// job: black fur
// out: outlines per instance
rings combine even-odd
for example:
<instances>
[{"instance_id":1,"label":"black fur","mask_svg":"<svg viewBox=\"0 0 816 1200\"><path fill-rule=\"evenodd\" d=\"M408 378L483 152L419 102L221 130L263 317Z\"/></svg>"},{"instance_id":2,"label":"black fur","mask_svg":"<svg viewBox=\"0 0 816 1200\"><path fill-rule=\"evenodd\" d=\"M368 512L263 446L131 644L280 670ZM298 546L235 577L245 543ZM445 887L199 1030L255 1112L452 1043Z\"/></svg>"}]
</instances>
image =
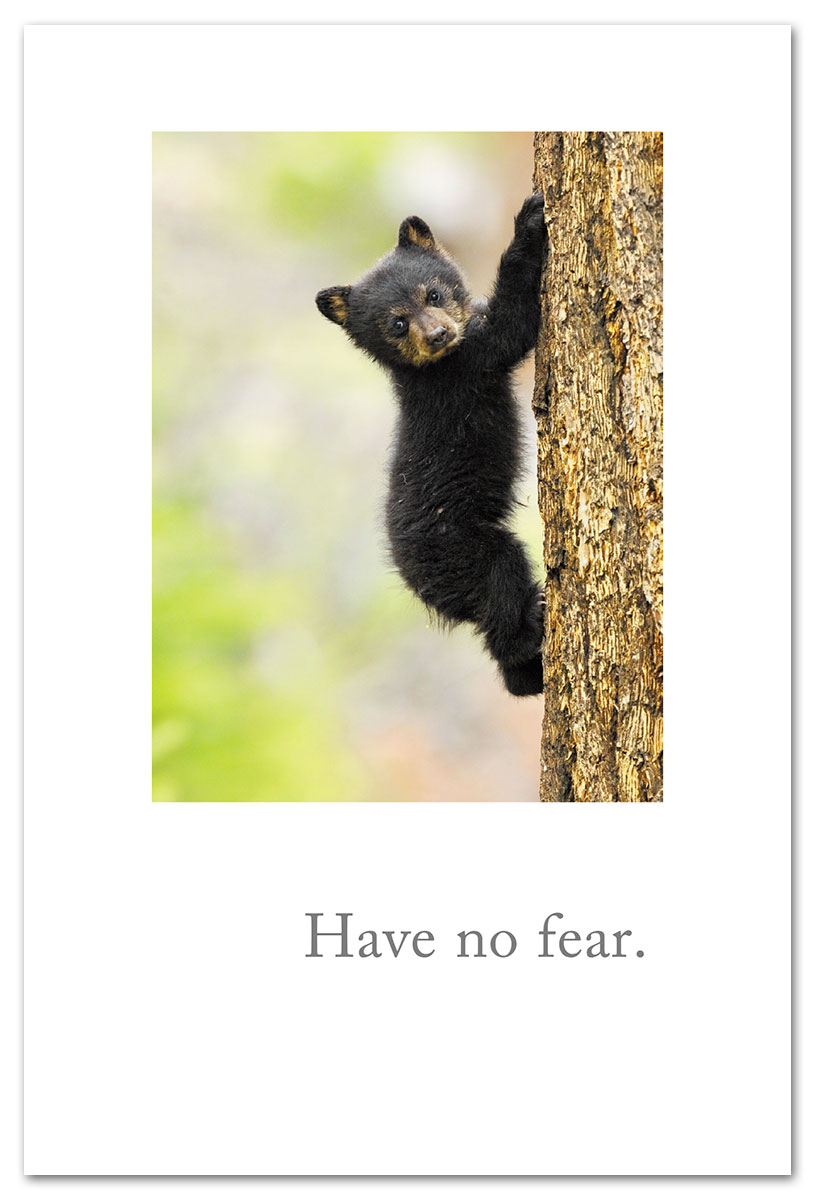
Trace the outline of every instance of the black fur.
<instances>
[{"instance_id":1,"label":"black fur","mask_svg":"<svg viewBox=\"0 0 816 1200\"><path fill-rule=\"evenodd\" d=\"M503 255L492 297L487 301L473 301L459 269L422 220L411 216L401 224L397 246L354 285L324 289L315 299L322 314L343 327L353 342L390 371L399 408L396 442L391 464L386 522L393 560L406 584L429 606L449 622L473 622L500 668L506 686L513 695L539 694L543 687L542 661L543 595L522 545L507 526L520 469L520 423L511 385L511 372L534 347L539 327L541 270L545 239L542 195L528 196L515 220L515 236Z\"/></svg>"}]
</instances>

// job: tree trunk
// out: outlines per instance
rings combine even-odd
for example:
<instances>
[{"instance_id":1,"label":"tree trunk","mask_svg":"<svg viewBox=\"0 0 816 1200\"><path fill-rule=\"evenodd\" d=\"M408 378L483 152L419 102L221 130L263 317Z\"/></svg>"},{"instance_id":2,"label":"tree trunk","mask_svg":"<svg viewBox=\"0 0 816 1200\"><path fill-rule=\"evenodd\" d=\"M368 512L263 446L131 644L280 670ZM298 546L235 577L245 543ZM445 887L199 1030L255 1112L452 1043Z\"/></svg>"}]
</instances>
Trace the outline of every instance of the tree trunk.
<instances>
[{"instance_id":1,"label":"tree trunk","mask_svg":"<svg viewBox=\"0 0 816 1200\"><path fill-rule=\"evenodd\" d=\"M545 194L549 248L543 281L542 328L537 353L534 404L538 427L540 508L543 520L546 579L545 669L541 788L542 801L662 801L662 135L658 133L539 133L535 135L534 187Z\"/></svg>"}]
</instances>

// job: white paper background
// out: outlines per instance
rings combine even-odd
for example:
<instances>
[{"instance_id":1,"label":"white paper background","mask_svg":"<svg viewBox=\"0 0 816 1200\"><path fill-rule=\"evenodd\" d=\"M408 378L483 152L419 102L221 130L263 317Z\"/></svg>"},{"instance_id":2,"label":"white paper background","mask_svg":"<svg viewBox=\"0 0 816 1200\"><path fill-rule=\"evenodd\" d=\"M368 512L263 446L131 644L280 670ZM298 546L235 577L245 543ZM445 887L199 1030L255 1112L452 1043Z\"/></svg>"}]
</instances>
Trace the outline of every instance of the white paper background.
<instances>
[{"instance_id":1,"label":"white paper background","mask_svg":"<svg viewBox=\"0 0 816 1200\"><path fill-rule=\"evenodd\" d=\"M33 27L26 32L27 729L26 888L26 1170L30 1173L780 1174L788 1170L788 625L789 33L784 27L436 27L128 27ZM420 59L423 79L445 78L452 56L468 82L467 128L662 128L666 135L667 801L662 807L354 805L151 806L149 784L150 134L153 129L434 128L440 101L432 88L413 94L408 127L404 93ZM432 928L439 948L431 960L307 961L307 910L354 910L362 927ZM600 962L537 959L536 928L555 909L576 929L631 928L646 957ZM516 931L520 948L510 960L456 961L451 936L465 926ZM54 618L53 587L76 579ZM728 545L708 531L728 519Z\"/></svg>"}]
</instances>

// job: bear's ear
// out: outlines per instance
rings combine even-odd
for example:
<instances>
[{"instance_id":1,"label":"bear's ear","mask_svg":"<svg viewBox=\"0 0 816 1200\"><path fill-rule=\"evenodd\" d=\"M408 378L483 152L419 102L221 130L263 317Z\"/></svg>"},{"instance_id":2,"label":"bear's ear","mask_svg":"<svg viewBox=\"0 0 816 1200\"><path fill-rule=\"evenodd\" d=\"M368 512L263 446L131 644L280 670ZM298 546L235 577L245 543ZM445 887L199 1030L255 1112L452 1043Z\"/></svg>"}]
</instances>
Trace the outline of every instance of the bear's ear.
<instances>
[{"instance_id":1,"label":"bear's ear","mask_svg":"<svg viewBox=\"0 0 816 1200\"><path fill-rule=\"evenodd\" d=\"M345 325L348 313L348 298L351 292L351 286L337 286L321 290L316 297L316 303L321 313L331 321L341 326Z\"/></svg>"},{"instance_id":2,"label":"bear's ear","mask_svg":"<svg viewBox=\"0 0 816 1200\"><path fill-rule=\"evenodd\" d=\"M416 246L424 250L433 250L437 248L434 236L428 225L420 217L412 216L405 219L402 223L399 230L398 246L404 248Z\"/></svg>"}]
</instances>

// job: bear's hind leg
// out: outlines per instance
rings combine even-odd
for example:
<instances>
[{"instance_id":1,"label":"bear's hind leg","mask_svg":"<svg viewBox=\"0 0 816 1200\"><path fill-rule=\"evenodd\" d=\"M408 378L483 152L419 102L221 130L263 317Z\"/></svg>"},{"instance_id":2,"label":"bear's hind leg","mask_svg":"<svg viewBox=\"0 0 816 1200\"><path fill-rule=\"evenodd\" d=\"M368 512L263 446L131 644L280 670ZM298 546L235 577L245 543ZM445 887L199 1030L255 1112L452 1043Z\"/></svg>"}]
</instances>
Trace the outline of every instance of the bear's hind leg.
<instances>
[{"instance_id":1,"label":"bear's hind leg","mask_svg":"<svg viewBox=\"0 0 816 1200\"><path fill-rule=\"evenodd\" d=\"M536 695L543 691L543 672L541 654L543 635L544 607L543 591L535 579L525 550L514 534L498 529L492 539L490 564L484 579L486 591L478 624L484 634L487 648L498 664L508 690L515 695Z\"/></svg>"}]
</instances>

